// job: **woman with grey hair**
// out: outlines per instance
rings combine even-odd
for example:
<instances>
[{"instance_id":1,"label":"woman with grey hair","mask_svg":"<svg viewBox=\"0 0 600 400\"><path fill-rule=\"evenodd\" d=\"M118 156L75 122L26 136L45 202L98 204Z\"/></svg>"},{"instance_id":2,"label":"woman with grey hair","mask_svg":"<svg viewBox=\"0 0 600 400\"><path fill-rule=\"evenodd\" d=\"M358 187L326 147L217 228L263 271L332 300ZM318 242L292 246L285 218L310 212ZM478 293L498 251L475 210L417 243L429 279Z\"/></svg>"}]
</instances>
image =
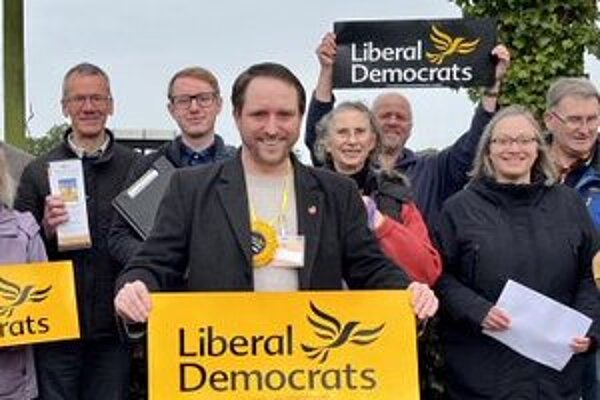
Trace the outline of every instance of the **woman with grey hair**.
<instances>
[{"instance_id":1,"label":"woman with grey hair","mask_svg":"<svg viewBox=\"0 0 600 400\"><path fill-rule=\"evenodd\" d=\"M435 234L444 262L444 270L437 286L443 310L441 328L447 372L447 399L578 399L581 391L582 354L594 349L599 330L595 321L587 336L574 338L563 345L575 354L562 371L557 371L524 357L482 332L510 330L512 315L495 304L507 281L514 280L596 320L600 312L600 304L591 274L591 264L598 247L595 229L582 201L572 189L556 183L554 170L541 135L541 129L530 112L518 105L500 110L490 122L481 138L469 185L445 202ZM552 331L552 321L548 321L548 331Z\"/></svg>"},{"instance_id":2,"label":"woman with grey hair","mask_svg":"<svg viewBox=\"0 0 600 400\"><path fill-rule=\"evenodd\" d=\"M410 191L406 179L396 171L381 171L373 168L371 161L375 160L379 147L381 133L373 115L362 102L343 102L337 106L317 124L317 140L315 146L317 155L328 169L349 177L355 181L362 193L368 216L369 225L374 232L384 253L397 264L414 280L431 285L435 283L441 272L441 262L439 254L431 242L427 228L419 211L410 197Z\"/></svg>"},{"instance_id":3,"label":"woman with grey hair","mask_svg":"<svg viewBox=\"0 0 600 400\"><path fill-rule=\"evenodd\" d=\"M21 213L12 209L13 190L14 186L8 172L8 166L3 152L0 148L0 268L5 264L18 264L47 260L46 253L39 232L39 227L31 213ZM25 400L37 398L37 386L34 365L33 351L30 346L0 347L0 399L13 400Z\"/></svg>"}]
</instances>

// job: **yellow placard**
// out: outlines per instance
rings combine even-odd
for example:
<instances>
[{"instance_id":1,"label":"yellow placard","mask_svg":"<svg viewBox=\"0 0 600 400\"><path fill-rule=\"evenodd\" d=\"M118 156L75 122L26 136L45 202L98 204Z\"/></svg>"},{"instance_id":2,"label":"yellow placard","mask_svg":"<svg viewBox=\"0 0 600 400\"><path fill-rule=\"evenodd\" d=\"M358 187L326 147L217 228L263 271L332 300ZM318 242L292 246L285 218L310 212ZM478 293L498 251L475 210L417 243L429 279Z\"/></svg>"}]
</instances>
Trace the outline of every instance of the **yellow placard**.
<instances>
[{"instance_id":1,"label":"yellow placard","mask_svg":"<svg viewBox=\"0 0 600 400\"><path fill-rule=\"evenodd\" d=\"M256 293L189 293L173 294L161 293L152 295L153 308L148 326L149 370L149 392L151 400L204 399L268 400L379 399L409 400L419 399L415 321L407 291L339 291L332 292Z\"/></svg>"},{"instance_id":2,"label":"yellow placard","mask_svg":"<svg viewBox=\"0 0 600 400\"><path fill-rule=\"evenodd\" d=\"M0 265L0 347L77 338L80 336L72 262L57 262L22 264L6 265Z\"/></svg>"}]
</instances>

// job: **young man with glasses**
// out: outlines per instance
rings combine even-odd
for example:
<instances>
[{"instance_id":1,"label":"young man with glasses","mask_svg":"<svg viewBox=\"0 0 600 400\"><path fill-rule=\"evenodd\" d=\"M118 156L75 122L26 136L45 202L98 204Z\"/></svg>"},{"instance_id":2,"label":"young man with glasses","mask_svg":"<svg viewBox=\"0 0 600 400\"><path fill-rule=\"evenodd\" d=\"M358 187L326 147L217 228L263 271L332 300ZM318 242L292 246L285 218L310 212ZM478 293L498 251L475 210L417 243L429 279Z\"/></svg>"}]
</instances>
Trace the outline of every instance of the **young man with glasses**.
<instances>
[{"instance_id":1,"label":"young man with glasses","mask_svg":"<svg viewBox=\"0 0 600 400\"><path fill-rule=\"evenodd\" d=\"M546 96L546 109L544 120L548 132L551 154L558 170L560 180L567 185L575 188L584 199L597 229L600 230L600 149L598 145L598 131L600 124L600 94L594 85L586 78L560 78L551 85ZM583 385L583 400L596 400L598 396L598 379L596 369L597 360L595 355L591 354L588 358Z\"/></svg>"},{"instance_id":2,"label":"young man with glasses","mask_svg":"<svg viewBox=\"0 0 600 400\"><path fill-rule=\"evenodd\" d=\"M178 71L169 82L167 95L169 101L167 105L168 111L179 127L181 135L160 147L157 151L144 157L134 164L127 180L126 187L141 177L160 156L165 156L176 168L180 168L217 162L231 158L235 155L235 148L225 144L221 136L215 133L216 119L222 108L222 101L218 81L215 75L206 69L196 66L191 66ZM124 266L141 246L143 240L127 222L117 213L114 218L109 240L109 245L112 255Z\"/></svg>"},{"instance_id":3,"label":"young man with glasses","mask_svg":"<svg viewBox=\"0 0 600 400\"><path fill-rule=\"evenodd\" d=\"M178 71L170 80L167 94L168 100L167 109L179 127L181 134L173 140L163 145L154 152L140 159L133 165L125 186L128 187L146 173L156 160L164 156L177 168L182 168L217 162L231 158L235 155L235 148L225 144L221 136L215 134L215 124L222 107L222 101L218 81L215 75L206 69L196 66L191 66ZM143 243L143 239L120 214L115 213L108 241L111 254L121 265L125 265L137 252ZM145 391L146 382L145 369L145 352L141 345L135 344L133 357L132 380L136 382L141 391Z\"/></svg>"},{"instance_id":4,"label":"young man with glasses","mask_svg":"<svg viewBox=\"0 0 600 400\"><path fill-rule=\"evenodd\" d=\"M114 134L106 128L107 119L113 114L113 103L108 75L94 64L83 63L72 67L64 77L61 105L64 116L70 119L71 125L65 134L63 142L46 154L31 162L24 170L14 205L17 210L32 212L40 225L49 260L71 260L74 266L81 339L40 344L35 347L40 397L46 400L65 399L123 399L127 390L129 367L129 354L126 346L120 341L111 300L116 276L120 268L109 254L107 243L112 211L111 201L120 192L122 183L136 156L133 151L115 142ZM78 159L82 160L85 185L87 210L92 244L91 248L67 251L57 249L56 228L70 218L61 197L49 195L48 163L53 160Z\"/></svg>"}]
</instances>

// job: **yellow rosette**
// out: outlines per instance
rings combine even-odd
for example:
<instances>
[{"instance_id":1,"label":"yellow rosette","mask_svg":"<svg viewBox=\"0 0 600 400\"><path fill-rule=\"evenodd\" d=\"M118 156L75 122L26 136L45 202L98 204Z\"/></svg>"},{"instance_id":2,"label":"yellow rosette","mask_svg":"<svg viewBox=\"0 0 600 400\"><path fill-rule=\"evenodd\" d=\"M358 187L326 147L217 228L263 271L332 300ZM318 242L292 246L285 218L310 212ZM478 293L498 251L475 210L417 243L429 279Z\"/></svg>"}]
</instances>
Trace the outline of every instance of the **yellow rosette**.
<instances>
[{"instance_id":1,"label":"yellow rosette","mask_svg":"<svg viewBox=\"0 0 600 400\"><path fill-rule=\"evenodd\" d=\"M275 228L271 225L263 221L255 219L251 225L251 246L253 257L253 266L256 268L260 268L266 266L273 260L279 244Z\"/></svg>"}]
</instances>

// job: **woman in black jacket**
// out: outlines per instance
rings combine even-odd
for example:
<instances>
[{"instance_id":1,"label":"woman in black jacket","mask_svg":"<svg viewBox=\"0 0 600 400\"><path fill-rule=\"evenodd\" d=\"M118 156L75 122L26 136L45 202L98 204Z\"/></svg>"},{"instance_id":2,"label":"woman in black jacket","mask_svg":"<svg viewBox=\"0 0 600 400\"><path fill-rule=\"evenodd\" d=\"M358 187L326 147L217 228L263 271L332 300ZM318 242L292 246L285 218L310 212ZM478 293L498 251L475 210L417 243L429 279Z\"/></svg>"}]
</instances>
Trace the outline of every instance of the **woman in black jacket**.
<instances>
[{"instance_id":1,"label":"woman in black jacket","mask_svg":"<svg viewBox=\"0 0 600 400\"><path fill-rule=\"evenodd\" d=\"M492 120L482 136L475 161L470 185L445 203L435 234L444 262L444 270L437 287L443 308L442 328L447 370L447 399L579 399L582 365L581 353L592 351L598 332L595 322L586 337L576 337L568 345L575 354L562 371L557 371L524 357L482 332L482 330L501 331L511 328L511 316L495 304L507 281L511 279L596 319L600 310L597 293L591 275L592 259L598 249L596 233L582 200L570 188L556 184L554 170L541 137L539 125L528 111L518 105L501 110Z\"/></svg>"}]
</instances>

